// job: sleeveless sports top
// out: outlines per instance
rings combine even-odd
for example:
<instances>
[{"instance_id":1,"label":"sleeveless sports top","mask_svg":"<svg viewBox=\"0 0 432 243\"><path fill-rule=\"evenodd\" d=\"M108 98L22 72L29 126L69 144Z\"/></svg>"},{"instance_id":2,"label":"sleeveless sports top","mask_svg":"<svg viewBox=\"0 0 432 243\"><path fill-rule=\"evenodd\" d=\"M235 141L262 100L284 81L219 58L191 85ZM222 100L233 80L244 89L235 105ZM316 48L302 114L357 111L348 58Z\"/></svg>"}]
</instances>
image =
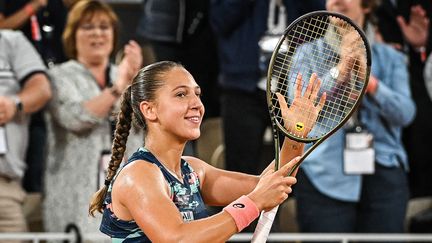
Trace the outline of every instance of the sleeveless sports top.
<instances>
[{"instance_id":1,"label":"sleeveless sports top","mask_svg":"<svg viewBox=\"0 0 432 243\"><path fill-rule=\"evenodd\" d=\"M154 155L144 148L141 148L132 155L123 167L136 160L144 160L157 165L160 169L169 185L171 192L171 198L182 216L184 221L190 221L207 217L208 215L206 208L200 193L200 182L197 175L185 160L181 159L181 169L183 177L183 182L181 182L175 177L158 161ZM139 227L134 220L130 221L125 221L117 218L111 210L111 204L112 202L111 193L114 180L110 184L104 203L103 216L100 231L110 236L113 242L151 242Z\"/></svg>"}]
</instances>

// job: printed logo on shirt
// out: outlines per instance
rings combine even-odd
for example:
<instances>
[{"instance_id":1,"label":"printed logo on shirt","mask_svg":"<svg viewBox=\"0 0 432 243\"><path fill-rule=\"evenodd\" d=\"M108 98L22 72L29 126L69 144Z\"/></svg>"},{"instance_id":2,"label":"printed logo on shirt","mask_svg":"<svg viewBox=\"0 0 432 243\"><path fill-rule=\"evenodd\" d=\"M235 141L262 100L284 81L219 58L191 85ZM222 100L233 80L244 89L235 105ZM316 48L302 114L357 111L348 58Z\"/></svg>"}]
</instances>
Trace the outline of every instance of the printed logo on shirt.
<instances>
[{"instance_id":1,"label":"printed logo on shirt","mask_svg":"<svg viewBox=\"0 0 432 243\"><path fill-rule=\"evenodd\" d=\"M192 211L183 211L185 212L180 212L183 218L183 221L186 222L194 220L194 216Z\"/></svg>"}]
</instances>

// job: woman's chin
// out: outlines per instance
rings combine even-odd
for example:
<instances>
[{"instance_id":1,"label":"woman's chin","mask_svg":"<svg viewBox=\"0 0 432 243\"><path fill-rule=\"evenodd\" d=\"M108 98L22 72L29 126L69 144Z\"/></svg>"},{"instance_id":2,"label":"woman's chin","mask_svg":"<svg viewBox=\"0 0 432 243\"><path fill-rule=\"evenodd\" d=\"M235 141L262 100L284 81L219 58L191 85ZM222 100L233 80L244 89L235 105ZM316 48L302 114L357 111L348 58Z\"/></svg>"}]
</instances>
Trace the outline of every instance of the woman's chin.
<instances>
[{"instance_id":1,"label":"woman's chin","mask_svg":"<svg viewBox=\"0 0 432 243\"><path fill-rule=\"evenodd\" d=\"M187 140L190 141L198 139L200 136L200 131L196 132L192 133L194 134L190 134L190 137L189 135Z\"/></svg>"}]
</instances>

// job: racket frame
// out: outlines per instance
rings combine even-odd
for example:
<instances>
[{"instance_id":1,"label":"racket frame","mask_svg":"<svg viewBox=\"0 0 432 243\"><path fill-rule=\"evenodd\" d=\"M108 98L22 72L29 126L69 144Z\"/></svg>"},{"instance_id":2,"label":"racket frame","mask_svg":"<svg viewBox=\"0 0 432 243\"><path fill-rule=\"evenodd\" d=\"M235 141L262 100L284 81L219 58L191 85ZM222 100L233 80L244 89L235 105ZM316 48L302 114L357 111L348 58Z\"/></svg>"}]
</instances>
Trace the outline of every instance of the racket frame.
<instances>
[{"instance_id":1,"label":"racket frame","mask_svg":"<svg viewBox=\"0 0 432 243\"><path fill-rule=\"evenodd\" d=\"M303 161L317 146L334 133L348 121L361 102L360 101L364 95L369 80L371 64L371 53L369 43L362 29L349 18L339 13L323 10L308 13L298 18L291 23L284 32L284 33L280 38L272 54L269 65L267 76L266 98L272 127L275 151L275 170L278 170L280 166L280 151L279 132L283 132L283 135L295 141L305 143L314 143L301 157L300 160L289 172L288 176L292 174ZM366 52L366 74L364 84L362 89L352 108L344 118L340 121L341 122L323 136L318 138L302 138L291 135L287 130L274 116L275 107L272 103L272 94L271 87L273 67L275 61L280 47L286 39L288 33L300 22L305 21L303 20L316 16L325 16L323 17L333 16L341 19L351 24L363 40Z\"/></svg>"},{"instance_id":2,"label":"racket frame","mask_svg":"<svg viewBox=\"0 0 432 243\"><path fill-rule=\"evenodd\" d=\"M272 54L267 74L267 85L266 96L268 108L272 125L272 129L275 149L275 170L278 170L280 165L280 150L279 131L285 136L295 141L303 143L314 143L306 152L305 151L298 162L290 170L288 175L292 175L308 155L320 144L327 138L336 132L339 128L343 126L357 109L364 94L369 80L371 64L371 53L369 43L363 31L349 18L341 14L329 11L315 11L301 16L291 23L280 38ZM333 16L341 19L352 25L363 40L366 53L366 70L364 84L359 95L351 109L345 117L333 128L328 132L322 136L317 138L302 138L290 135L290 134L285 128L274 116L276 107L272 104L272 97L273 93L271 89L272 74L274 63L278 54L278 51L285 40L289 32L300 22L314 16L321 16L326 17ZM267 238L275 216L277 212L278 206L267 212L262 211L251 242L256 243L265 242Z\"/></svg>"}]
</instances>

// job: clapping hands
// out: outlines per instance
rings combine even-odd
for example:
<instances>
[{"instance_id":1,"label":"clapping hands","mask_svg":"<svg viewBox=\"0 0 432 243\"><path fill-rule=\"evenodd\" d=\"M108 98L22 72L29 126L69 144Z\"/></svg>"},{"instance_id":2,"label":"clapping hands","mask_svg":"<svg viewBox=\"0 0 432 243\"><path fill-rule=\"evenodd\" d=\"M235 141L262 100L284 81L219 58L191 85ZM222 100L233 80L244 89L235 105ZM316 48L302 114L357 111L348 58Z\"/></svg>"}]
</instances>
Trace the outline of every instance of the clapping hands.
<instances>
[{"instance_id":1,"label":"clapping hands","mask_svg":"<svg viewBox=\"0 0 432 243\"><path fill-rule=\"evenodd\" d=\"M125 45L123 53L124 55L119 65L119 77L117 85L118 85L120 90L124 90L132 81L132 80L141 67L143 62L143 56L142 58L141 48L137 42L133 41L130 41Z\"/></svg>"},{"instance_id":2,"label":"clapping hands","mask_svg":"<svg viewBox=\"0 0 432 243\"><path fill-rule=\"evenodd\" d=\"M405 38L413 47L418 48L425 46L428 38L429 20L427 17L426 12L420 5L416 5L411 8L409 24L402 16L397 16L397 21L400 27Z\"/></svg>"}]
</instances>

